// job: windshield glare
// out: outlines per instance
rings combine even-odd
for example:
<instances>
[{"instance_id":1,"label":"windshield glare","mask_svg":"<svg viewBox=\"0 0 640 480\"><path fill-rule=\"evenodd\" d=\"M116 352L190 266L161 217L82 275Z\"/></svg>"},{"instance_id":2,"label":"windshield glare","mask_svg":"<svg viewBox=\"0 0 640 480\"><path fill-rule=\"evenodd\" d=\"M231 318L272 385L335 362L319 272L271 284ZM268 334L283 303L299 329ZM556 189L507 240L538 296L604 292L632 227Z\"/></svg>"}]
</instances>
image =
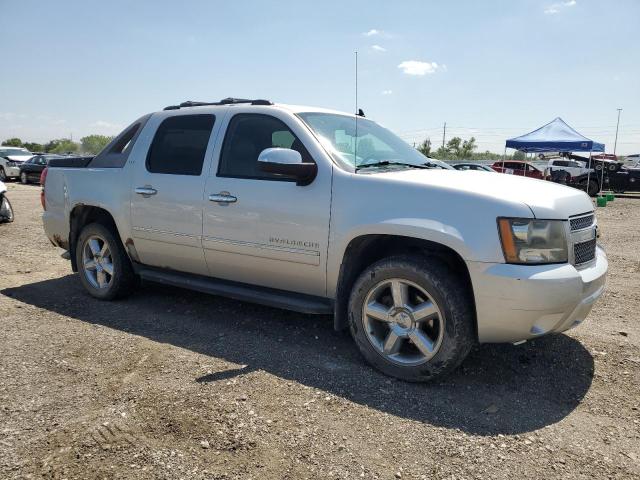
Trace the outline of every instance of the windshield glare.
<instances>
[{"instance_id":1,"label":"windshield glare","mask_svg":"<svg viewBox=\"0 0 640 480\"><path fill-rule=\"evenodd\" d=\"M437 160L426 157L390 131L370 120L353 116L326 113L310 112L298 114L314 132L318 137L323 145L337 162L347 164L355 168L360 168L379 163L402 163L424 168L429 167L451 169L448 165ZM385 168L398 167L397 165L384 165Z\"/></svg>"}]
</instances>

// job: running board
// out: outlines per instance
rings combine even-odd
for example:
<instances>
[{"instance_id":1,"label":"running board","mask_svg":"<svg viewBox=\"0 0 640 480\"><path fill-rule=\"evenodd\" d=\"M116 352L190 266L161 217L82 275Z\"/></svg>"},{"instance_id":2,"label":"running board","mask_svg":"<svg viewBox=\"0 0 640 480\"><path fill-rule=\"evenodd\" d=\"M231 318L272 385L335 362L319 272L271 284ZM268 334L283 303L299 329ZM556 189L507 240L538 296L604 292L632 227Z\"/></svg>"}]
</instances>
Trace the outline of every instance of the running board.
<instances>
[{"instance_id":1,"label":"running board","mask_svg":"<svg viewBox=\"0 0 640 480\"><path fill-rule=\"evenodd\" d=\"M327 298L308 295L235 282L197 275L149 267L134 263L134 270L144 280L231 298L236 300L250 302L277 308L285 309L307 314L333 314L333 301Z\"/></svg>"}]
</instances>

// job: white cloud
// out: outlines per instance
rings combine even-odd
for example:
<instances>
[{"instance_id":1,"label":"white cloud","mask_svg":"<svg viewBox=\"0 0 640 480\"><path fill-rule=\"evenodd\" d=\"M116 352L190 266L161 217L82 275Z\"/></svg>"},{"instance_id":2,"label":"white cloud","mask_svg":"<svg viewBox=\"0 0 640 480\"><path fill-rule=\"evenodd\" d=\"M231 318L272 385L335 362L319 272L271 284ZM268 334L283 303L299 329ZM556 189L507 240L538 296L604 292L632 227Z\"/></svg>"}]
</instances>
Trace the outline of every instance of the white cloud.
<instances>
[{"instance_id":1,"label":"white cloud","mask_svg":"<svg viewBox=\"0 0 640 480\"><path fill-rule=\"evenodd\" d=\"M380 35L383 33L379 30L375 29L371 29L368 31L363 33L363 35L368 37Z\"/></svg>"},{"instance_id":2,"label":"white cloud","mask_svg":"<svg viewBox=\"0 0 640 480\"><path fill-rule=\"evenodd\" d=\"M394 92L391 90L384 90L380 93L383 95L390 95Z\"/></svg>"},{"instance_id":3,"label":"white cloud","mask_svg":"<svg viewBox=\"0 0 640 480\"><path fill-rule=\"evenodd\" d=\"M544 14L551 15L559 13L566 8L575 6L578 2L575 0L568 0L563 2L552 4L548 6L544 9Z\"/></svg>"},{"instance_id":4,"label":"white cloud","mask_svg":"<svg viewBox=\"0 0 640 480\"><path fill-rule=\"evenodd\" d=\"M114 124L106 121L100 120L98 120L88 125L93 128L97 128L107 130L121 130L122 126L118 124Z\"/></svg>"},{"instance_id":5,"label":"white cloud","mask_svg":"<svg viewBox=\"0 0 640 480\"><path fill-rule=\"evenodd\" d=\"M387 50L387 49L381 46L376 44L377 45L372 45L371 49L377 52L386 52Z\"/></svg>"},{"instance_id":6,"label":"white cloud","mask_svg":"<svg viewBox=\"0 0 640 480\"><path fill-rule=\"evenodd\" d=\"M398 66L403 72L408 75L419 76L423 76L428 74L432 74L441 68L436 62L426 62L414 60L410 60L401 62Z\"/></svg>"}]
</instances>

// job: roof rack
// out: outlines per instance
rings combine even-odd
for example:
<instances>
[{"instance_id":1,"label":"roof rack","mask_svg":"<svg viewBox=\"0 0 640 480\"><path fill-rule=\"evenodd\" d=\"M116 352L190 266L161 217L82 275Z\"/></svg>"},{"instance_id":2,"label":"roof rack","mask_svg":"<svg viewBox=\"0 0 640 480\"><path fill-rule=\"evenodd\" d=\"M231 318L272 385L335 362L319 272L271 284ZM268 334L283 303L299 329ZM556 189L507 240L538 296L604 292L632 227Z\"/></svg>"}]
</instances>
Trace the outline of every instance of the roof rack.
<instances>
[{"instance_id":1,"label":"roof rack","mask_svg":"<svg viewBox=\"0 0 640 480\"><path fill-rule=\"evenodd\" d=\"M270 100L260 99L244 99L228 97L223 99L218 102L210 102L188 101L183 102L178 105L173 105L165 107L164 110L176 110L182 108L198 106L208 106L223 105L240 104L263 105L274 105Z\"/></svg>"}]
</instances>

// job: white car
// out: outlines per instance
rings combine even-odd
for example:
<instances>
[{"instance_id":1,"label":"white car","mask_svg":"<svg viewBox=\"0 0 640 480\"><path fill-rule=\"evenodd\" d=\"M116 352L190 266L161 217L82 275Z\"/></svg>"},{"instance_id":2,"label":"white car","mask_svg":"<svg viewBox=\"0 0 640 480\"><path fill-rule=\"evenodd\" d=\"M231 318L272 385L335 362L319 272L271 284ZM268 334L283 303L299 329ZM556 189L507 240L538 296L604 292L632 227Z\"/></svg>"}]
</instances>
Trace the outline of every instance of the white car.
<instances>
[{"instance_id":1,"label":"white car","mask_svg":"<svg viewBox=\"0 0 640 480\"><path fill-rule=\"evenodd\" d=\"M0 181L5 181L11 178L18 178L20 174L19 166L26 161L30 159L33 155L29 150L19 147L14 147L0 146Z\"/></svg>"},{"instance_id":2,"label":"white car","mask_svg":"<svg viewBox=\"0 0 640 480\"><path fill-rule=\"evenodd\" d=\"M580 162L568 159L560 158L550 159L547 166L548 173L550 176L551 172L562 170L568 172L572 177L576 177L583 174L588 173L590 169L586 167L586 165Z\"/></svg>"},{"instance_id":3,"label":"white car","mask_svg":"<svg viewBox=\"0 0 640 480\"><path fill-rule=\"evenodd\" d=\"M142 117L128 127L95 157L54 159L43 173L44 230L51 242L64 249L86 292L105 301L130 294L139 278L307 313L333 314L335 329L349 329L365 359L386 374L412 381L429 381L456 368L477 342L517 342L567 330L583 322L603 291L608 267L606 255L597 244L595 211L590 199L583 191L531 178L449 169L426 157L384 127L362 116L313 107L282 105L263 100L226 99L215 103L186 102Z\"/></svg>"}]
</instances>

